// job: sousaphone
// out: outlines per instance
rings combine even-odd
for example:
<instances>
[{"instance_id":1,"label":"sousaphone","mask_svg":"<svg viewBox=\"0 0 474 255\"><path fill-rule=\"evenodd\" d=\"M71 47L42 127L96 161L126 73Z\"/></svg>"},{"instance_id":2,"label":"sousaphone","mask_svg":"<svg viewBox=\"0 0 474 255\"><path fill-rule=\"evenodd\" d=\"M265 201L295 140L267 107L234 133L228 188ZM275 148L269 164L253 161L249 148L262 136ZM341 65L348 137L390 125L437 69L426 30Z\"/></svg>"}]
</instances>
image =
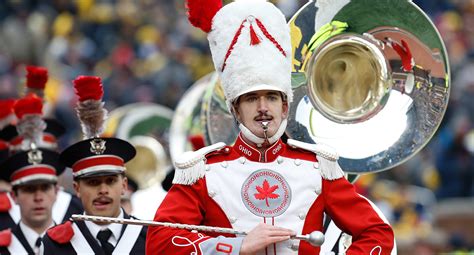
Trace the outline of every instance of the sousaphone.
<instances>
[{"instance_id":1,"label":"sousaphone","mask_svg":"<svg viewBox=\"0 0 474 255\"><path fill-rule=\"evenodd\" d=\"M372 0L342 1L312 1L303 6L289 23L292 35L293 55L293 86L295 99L291 106L290 120L287 132L290 137L312 143L325 143L335 148L341 156L339 162L344 171L352 173L377 172L390 169L404 162L426 145L440 124L448 103L450 87L450 73L446 49L438 32L426 14L411 1Z\"/></svg>"},{"instance_id":2,"label":"sousaphone","mask_svg":"<svg viewBox=\"0 0 474 255\"><path fill-rule=\"evenodd\" d=\"M291 138L310 143L323 143L334 147L340 155L339 163L345 172L357 174L388 170L404 162L425 146L432 137L440 124L448 103L450 88L450 73L446 49L437 30L424 12L411 1L403 0L340 0L328 1L309 1L289 21L292 39L293 52L292 65L292 81L294 100L290 106L289 122L286 133ZM225 101L217 78L208 83L208 96L202 98L200 125L203 129L206 143L231 142L236 137L238 130L225 106Z\"/></svg>"},{"instance_id":3,"label":"sousaphone","mask_svg":"<svg viewBox=\"0 0 474 255\"><path fill-rule=\"evenodd\" d=\"M292 82L294 99L290 107L290 114L286 133L291 138L310 143L325 143L335 148L340 155L339 162L344 172L358 174L388 170L404 162L424 147L432 137L440 124L447 107L450 89L450 73L445 46L438 32L426 14L411 1L371 0L308 1L289 21L293 46L292 65ZM232 143L239 132L232 115L228 111L217 74L212 73L196 83L191 90L199 88L200 93L191 100L189 95L179 103L190 108L194 106L193 129L203 135L206 145L218 142ZM170 146L181 146L179 152L184 151L182 144L186 143L183 133L189 132L181 131L181 141ZM179 114L174 118L183 119L185 115ZM180 130L184 125L173 125Z\"/></svg>"},{"instance_id":4,"label":"sousaphone","mask_svg":"<svg viewBox=\"0 0 474 255\"><path fill-rule=\"evenodd\" d=\"M137 150L136 156L126 164L128 176L138 183L138 189L145 189L161 183L167 173L170 169L171 163L169 153L165 148L168 147L171 121L173 117L174 112L167 107L152 103L133 103L117 108L110 112L106 125L104 136L112 136L129 141Z\"/></svg>"}]
</instances>

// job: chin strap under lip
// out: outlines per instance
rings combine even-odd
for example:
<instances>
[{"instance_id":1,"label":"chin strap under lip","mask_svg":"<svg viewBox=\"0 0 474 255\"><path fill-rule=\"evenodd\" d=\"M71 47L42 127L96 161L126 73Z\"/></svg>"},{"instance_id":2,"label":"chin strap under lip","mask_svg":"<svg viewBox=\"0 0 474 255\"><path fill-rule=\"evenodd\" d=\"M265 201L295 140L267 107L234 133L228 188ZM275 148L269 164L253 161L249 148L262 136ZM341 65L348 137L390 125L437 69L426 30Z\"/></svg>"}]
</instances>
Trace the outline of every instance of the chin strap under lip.
<instances>
[{"instance_id":1,"label":"chin strap under lip","mask_svg":"<svg viewBox=\"0 0 474 255\"><path fill-rule=\"evenodd\" d=\"M240 129L244 137L246 138L257 145L257 147L262 147L262 144L267 140L264 138L259 137L254 134L246 127L241 123L239 125L239 129ZM282 136L286 129L287 123L287 119L284 119L280 125L279 129L277 131L273 136L268 138L267 141L268 139L269 144L272 144L279 140L281 136Z\"/></svg>"}]
</instances>

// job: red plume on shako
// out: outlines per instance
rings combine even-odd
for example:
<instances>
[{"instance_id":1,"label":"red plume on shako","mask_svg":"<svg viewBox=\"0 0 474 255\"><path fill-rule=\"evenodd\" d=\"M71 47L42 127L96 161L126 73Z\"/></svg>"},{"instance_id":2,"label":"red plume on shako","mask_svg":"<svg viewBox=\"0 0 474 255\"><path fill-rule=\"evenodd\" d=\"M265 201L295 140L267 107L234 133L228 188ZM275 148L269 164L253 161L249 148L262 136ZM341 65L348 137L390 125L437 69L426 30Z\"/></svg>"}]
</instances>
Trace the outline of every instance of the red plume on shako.
<instances>
[{"instance_id":1,"label":"red plume on shako","mask_svg":"<svg viewBox=\"0 0 474 255\"><path fill-rule=\"evenodd\" d=\"M26 79L26 94L33 93L37 94L39 97L43 98L44 96L44 90L46 86L46 84L48 80L48 71L46 68L37 66L27 66L26 68L27 72Z\"/></svg>"},{"instance_id":2,"label":"red plume on shako","mask_svg":"<svg viewBox=\"0 0 474 255\"><path fill-rule=\"evenodd\" d=\"M73 170L73 177L78 178L92 176L109 175L113 175L125 172L125 163L132 159L136 153L135 148L128 142L117 138L107 137L102 137L105 121L107 117L107 111L104 107L102 100L104 94L102 82L100 77L92 76L79 76L73 82L75 92L78 98L76 112L81 124L84 140L71 145L62 152L60 157L62 162Z\"/></svg>"}]
</instances>

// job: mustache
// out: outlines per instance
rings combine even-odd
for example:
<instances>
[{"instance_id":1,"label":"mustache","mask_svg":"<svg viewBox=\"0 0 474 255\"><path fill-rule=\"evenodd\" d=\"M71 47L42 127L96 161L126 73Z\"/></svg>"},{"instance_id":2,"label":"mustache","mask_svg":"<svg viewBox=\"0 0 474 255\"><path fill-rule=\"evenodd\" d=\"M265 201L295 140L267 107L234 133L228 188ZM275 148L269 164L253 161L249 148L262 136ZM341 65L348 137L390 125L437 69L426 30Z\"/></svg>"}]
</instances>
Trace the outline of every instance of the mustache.
<instances>
[{"instance_id":1,"label":"mustache","mask_svg":"<svg viewBox=\"0 0 474 255\"><path fill-rule=\"evenodd\" d=\"M99 197L93 200L94 204L95 202L104 203L110 203L114 200L111 198L106 196L103 196Z\"/></svg>"},{"instance_id":2,"label":"mustache","mask_svg":"<svg viewBox=\"0 0 474 255\"><path fill-rule=\"evenodd\" d=\"M255 117L254 118L255 121L268 121L273 119L273 117L272 116L265 113L262 113Z\"/></svg>"}]
</instances>

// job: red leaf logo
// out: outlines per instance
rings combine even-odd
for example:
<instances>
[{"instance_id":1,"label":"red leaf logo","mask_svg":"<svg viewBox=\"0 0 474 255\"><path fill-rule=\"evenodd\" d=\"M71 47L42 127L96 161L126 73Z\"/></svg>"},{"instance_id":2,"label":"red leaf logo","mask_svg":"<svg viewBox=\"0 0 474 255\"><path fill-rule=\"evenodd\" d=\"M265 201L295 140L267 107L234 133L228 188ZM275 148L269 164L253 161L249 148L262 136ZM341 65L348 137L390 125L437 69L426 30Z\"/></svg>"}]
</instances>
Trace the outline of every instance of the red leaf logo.
<instances>
[{"instance_id":1,"label":"red leaf logo","mask_svg":"<svg viewBox=\"0 0 474 255\"><path fill-rule=\"evenodd\" d=\"M279 197L279 195L274 193L273 192L278 189L278 185L274 185L270 187L270 186L267 180L265 179L263 182L262 186L256 186L257 193L254 194L255 198L259 200L265 200L267 207L271 207L269 205L268 199L275 199Z\"/></svg>"}]
</instances>

